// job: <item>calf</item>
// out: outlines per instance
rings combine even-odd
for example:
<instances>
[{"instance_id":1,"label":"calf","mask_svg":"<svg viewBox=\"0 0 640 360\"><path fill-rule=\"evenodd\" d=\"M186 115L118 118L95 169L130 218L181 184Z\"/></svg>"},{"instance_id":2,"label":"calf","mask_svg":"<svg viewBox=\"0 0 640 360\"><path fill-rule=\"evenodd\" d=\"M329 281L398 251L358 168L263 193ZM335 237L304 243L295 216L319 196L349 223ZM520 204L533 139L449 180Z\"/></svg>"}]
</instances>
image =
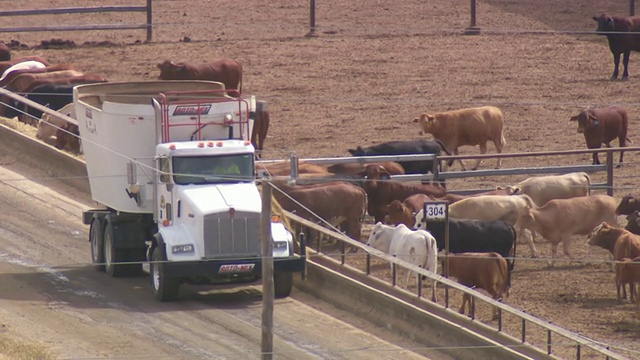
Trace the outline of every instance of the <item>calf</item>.
<instances>
[{"instance_id":1,"label":"calf","mask_svg":"<svg viewBox=\"0 0 640 360\"><path fill-rule=\"evenodd\" d=\"M392 226L385 225L381 223L376 223L371 232L366 244L391 255L425 269L435 274L437 267L437 252L436 241L431 234L423 230L411 230L404 225ZM436 302L436 282L432 280L432 301ZM408 272L406 283L408 287L410 272ZM418 282L421 279L420 274L415 274ZM393 263L391 269L393 272Z\"/></svg>"},{"instance_id":2,"label":"calf","mask_svg":"<svg viewBox=\"0 0 640 360\"><path fill-rule=\"evenodd\" d=\"M483 106L485 107L471 108L431 114L422 114L412 122L418 123L424 133L432 134L435 138L441 141L447 149L455 155L459 155L458 148L467 145L474 146L479 146L482 154L487 152L487 142L491 140L494 144L498 153L501 153L506 143L503 132L503 113L499 108L491 106ZM474 170L479 167L481 159L478 159L473 169ZM501 168L501 158L498 158L496 168ZM462 160L458 160L463 170L467 170ZM449 161L449 166L453 165L453 161Z\"/></svg>"},{"instance_id":3,"label":"calf","mask_svg":"<svg viewBox=\"0 0 640 360\"><path fill-rule=\"evenodd\" d=\"M627 215L631 214L635 211L640 210L640 200L638 197L628 194L623 197L616 209L616 215Z\"/></svg>"},{"instance_id":4,"label":"calf","mask_svg":"<svg viewBox=\"0 0 640 360\"><path fill-rule=\"evenodd\" d=\"M625 258L635 258L640 256L640 236L634 234L624 229L618 227L612 226L605 222L603 222L593 230L589 236L587 243L592 246L597 246L605 249L609 251L614 261L619 261ZM618 299L622 298L626 298L626 289L622 285L622 297L619 296L620 289L618 286ZM616 269L614 265L614 270Z\"/></svg>"},{"instance_id":5,"label":"calf","mask_svg":"<svg viewBox=\"0 0 640 360\"><path fill-rule=\"evenodd\" d=\"M563 243L563 252L567 257L572 258L569 252L570 235L587 235L596 227L604 221L612 223L616 222L615 208L616 200L610 196L599 194L568 199L558 199L549 201L542 207L523 209L516 223L516 227L537 232L545 239L551 243L552 257L549 265L553 267L557 252L558 244Z\"/></svg>"},{"instance_id":6,"label":"calf","mask_svg":"<svg viewBox=\"0 0 640 360\"><path fill-rule=\"evenodd\" d=\"M610 106L603 108L594 108L583 110L576 116L571 117L569 121L574 121L578 122L577 133L583 133L585 140L588 149L599 149L604 143L607 147L611 147L611 141L618 137L619 147L626 147L626 141L631 141L627 138L628 118L626 110L617 106ZM593 160L592 164L600 164L597 151L592 154ZM624 152L621 150L618 167L622 164Z\"/></svg>"},{"instance_id":7,"label":"calf","mask_svg":"<svg viewBox=\"0 0 640 360\"><path fill-rule=\"evenodd\" d=\"M331 221L335 219L341 219L340 224L341 229L345 231L346 235L361 242L361 227L367 204L366 193L360 187L344 182L331 182L306 186L296 185L292 186L283 181L277 181L273 183L276 188L273 192L274 197L283 209L291 212L295 212L300 216L314 222L323 221Z\"/></svg>"},{"instance_id":8,"label":"calf","mask_svg":"<svg viewBox=\"0 0 640 360\"><path fill-rule=\"evenodd\" d=\"M501 255L494 252L487 253L460 253L453 256L442 257L442 265L446 272L448 261L448 276L454 278L461 284L468 287L486 290L494 300L500 301L503 296L508 296L510 287L510 271L508 267L507 262ZM461 306L459 310L461 314L465 314L465 306L468 302L469 313L471 313L470 295L464 292ZM493 319L496 319L498 315L497 308L494 309Z\"/></svg>"},{"instance_id":9,"label":"calf","mask_svg":"<svg viewBox=\"0 0 640 360\"><path fill-rule=\"evenodd\" d=\"M443 196L447 193L443 188L437 185L425 184L408 184L389 180L390 174L383 168L379 166L369 164L366 169L366 181L363 186L367 194L369 203L368 208L368 213L375 218L375 222L379 222L383 221L385 213L383 207L395 200L403 200L412 195L420 193L433 197Z\"/></svg>"},{"instance_id":10,"label":"calf","mask_svg":"<svg viewBox=\"0 0 640 360\"><path fill-rule=\"evenodd\" d=\"M638 301L637 293L635 284L640 282L640 257L633 258L635 259L624 258L615 263L616 268L615 279L617 290L617 295L618 301L621 301L620 287L624 289L626 284L629 284L630 292L630 302Z\"/></svg>"},{"instance_id":11,"label":"calf","mask_svg":"<svg viewBox=\"0 0 640 360\"><path fill-rule=\"evenodd\" d=\"M552 199L566 199L581 196L586 196L590 194L590 179L589 174L582 172L560 175L542 176L529 178L513 186L508 186L504 188L512 194L526 194L532 199L537 206L542 206Z\"/></svg>"},{"instance_id":12,"label":"calf","mask_svg":"<svg viewBox=\"0 0 640 360\"><path fill-rule=\"evenodd\" d=\"M624 68L622 78L623 80L627 80L629 75L628 70L628 64L631 51L640 51L640 23L640 17L611 16L606 14L592 17L598 24L596 31L601 32L607 37L609 48L613 56L614 66L614 70L611 79L613 80L617 79L619 72L620 55L623 54L623 64Z\"/></svg>"},{"instance_id":13,"label":"calf","mask_svg":"<svg viewBox=\"0 0 640 360\"><path fill-rule=\"evenodd\" d=\"M237 61L233 59L221 59L212 62L195 64L184 62L175 63L169 60L164 61L163 63L157 64L157 68L160 69L159 79L164 80L203 80L214 81L223 83L227 92L231 96L236 97L240 96L242 89L242 75L243 69L241 64Z\"/></svg>"}]
</instances>

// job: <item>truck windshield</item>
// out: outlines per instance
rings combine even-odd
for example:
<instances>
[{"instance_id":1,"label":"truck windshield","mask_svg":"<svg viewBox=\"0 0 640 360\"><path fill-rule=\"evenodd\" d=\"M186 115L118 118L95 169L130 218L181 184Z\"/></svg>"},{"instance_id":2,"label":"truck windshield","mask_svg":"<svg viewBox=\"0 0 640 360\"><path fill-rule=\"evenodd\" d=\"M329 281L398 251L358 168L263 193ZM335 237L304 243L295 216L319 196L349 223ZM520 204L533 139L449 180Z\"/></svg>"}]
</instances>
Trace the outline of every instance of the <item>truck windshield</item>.
<instances>
[{"instance_id":1,"label":"truck windshield","mask_svg":"<svg viewBox=\"0 0 640 360\"><path fill-rule=\"evenodd\" d=\"M174 157L172 161L175 184L210 184L225 183L246 182L254 180L254 159L253 154L241 154L239 155L233 155L202 157L204 156L190 157Z\"/></svg>"}]
</instances>

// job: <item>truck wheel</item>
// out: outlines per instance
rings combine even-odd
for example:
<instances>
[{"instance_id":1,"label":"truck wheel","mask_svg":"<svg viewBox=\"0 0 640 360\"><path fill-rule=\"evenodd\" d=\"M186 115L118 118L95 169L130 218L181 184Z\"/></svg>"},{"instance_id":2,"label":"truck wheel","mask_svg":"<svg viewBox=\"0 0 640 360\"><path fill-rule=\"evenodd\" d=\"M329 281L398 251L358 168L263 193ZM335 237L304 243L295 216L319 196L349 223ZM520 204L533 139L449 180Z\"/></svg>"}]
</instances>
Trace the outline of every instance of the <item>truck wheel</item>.
<instances>
[{"instance_id":1,"label":"truck wheel","mask_svg":"<svg viewBox=\"0 0 640 360\"><path fill-rule=\"evenodd\" d=\"M157 247L153 251L150 266L151 283L154 291L155 298L159 301L173 301L177 299L179 291L180 284L178 280L167 276L165 272L166 268L162 262L167 260L162 252L161 248Z\"/></svg>"},{"instance_id":2,"label":"truck wheel","mask_svg":"<svg viewBox=\"0 0 640 360\"><path fill-rule=\"evenodd\" d=\"M104 272L105 268L104 261L105 263L104 248L101 225L100 219L94 218L91 223L90 230L90 237L92 260L93 266L96 271Z\"/></svg>"},{"instance_id":3,"label":"truck wheel","mask_svg":"<svg viewBox=\"0 0 640 360\"><path fill-rule=\"evenodd\" d=\"M132 266L135 270L136 265L124 264L115 264L119 262L124 262L128 259L122 256L123 252L119 251L114 248L114 231L111 222L107 222L104 233L104 256L105 270L108 275L112 277L122 277L130 275L132 271Z\"/></svg>"},{"instance_id":4,"label":"truck wheel","mask_svg":"<svg viewBox=\"0 0 640 360\"><path fill-rule=\"evenodd\" d=\"M274 273L274 298L284 298L289 296L292 290L293 284L293 273L289 272L282 273Z\"/></svg>"}]
</instances>

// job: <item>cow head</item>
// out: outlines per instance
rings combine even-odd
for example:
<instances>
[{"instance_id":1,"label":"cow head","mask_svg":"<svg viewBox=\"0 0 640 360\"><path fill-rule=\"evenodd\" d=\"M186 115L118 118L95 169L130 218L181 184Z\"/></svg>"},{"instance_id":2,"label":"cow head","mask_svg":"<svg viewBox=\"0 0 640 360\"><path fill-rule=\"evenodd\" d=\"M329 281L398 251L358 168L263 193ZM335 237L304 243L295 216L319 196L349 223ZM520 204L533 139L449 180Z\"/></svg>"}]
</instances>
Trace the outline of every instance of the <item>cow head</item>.
<instances>
[{"instance_id":1,"label":"cow head","mask_svg":"<svg viewBox=\"0 0 640 360\"><path fill-rule=\"evenodd\" d=\"M618 234L612 230L614 228L605 222L603 222L594 228L588 237L587 244L591 246L597 246L605 248L609 248L610 244L612 244L618 236Z\"/></svg>"},{"instance_id":2,"label":"cow head","mask_svg":"<svg viewBox=\"0 0 640 360\"><path fill-rule=\"evenodd\" d=\"M614 19L610 16L604 13L598 16L593 16L592 19L598 23L598 25L596 31L599 32L615 31L615 23Z\"/></svg>"},{"instance_id":3,"label":"cow head","mask_svg":"<svg viewBox=\"0 0 640 360\"><path fill-rule=\"evenodd\" d=\"M383 233L390 227L379 222L377 222L372 229L367 241L365 245L373 247L382 251L389 250L387 247L385 250Z\"/></svg>"},{"instance_id":4,"label":"cow head","mask_svg":"<svg viewBox=\"0 0 640 360\"><path fill-rule=\"evenodd\" d=\"M522 194L521 189L520 187L516 186L498 186L497 185L496 190L505 190L508 195L515 195Z\"/></svg>"},{"instance_id":5,"label":"cow head","mask_svg":"<svg viewBox=\"0 0 640 360\"><path fill-rule=\"evenodd\" d=\"M164 80L174 80L176 65L173 61L167 60L162 63L158 64L157 63L157 68L161 70L160 71L159 79Z\"/></svg>"},{"instance_id":6,"label":"cow head","mask_svg":"<svg viewBox=\"0 0 640 360\"><path fill-rule=\"evenodd\" d=\"M366 151L360 146L356 146L358 147L355 149L348 149L348 152L353 156L362 156L366 155Z\"/></svg>"},{"instance_id":7,"label":"cow head","mask_svg":"<svg viewBox=\"0 0 640 360\"><path fill-rule=\"evenodd\" d=\"M417 118L413 118L413 122L418 124L422 130L420 133L422 136L422 133L431 133L431 130L434 125L436 118L432 115L423 113Z\"/></svg>"},{"instance_id":8,"label":"cow head","mask_svg":"<svg viewBox=\"0 0 640 360\"><path fill-rule=\"evenodd\" d=\"M636 234L640 233L640 211L636 210L635 209L632 213L627 216L627 224L625 227L625 229L635 234Z\"/></svg>"},{"instance_id":9,"label":"cow head","mask_svg":"<svg viewBox=\"0 0 640 360\"><path fill-rule=\"evenodd\" d=\"M631 195L627 195L622 198L622 199L615 211L616 216L617 215L630 215L634 208L638 207L638 199Z\"/></svg>"},{"instance_id":10,"label":"cow head","mask_svg":"<svg viewBox=\"0 0 640 360\"><path fill-rule=\"evenodd\" d=\"M569 121L574 121L578 122L578 126L577 133L585 133L589 127L590 128L600 126L601 122L591 111L583 110L576 116L572 116Z\"/></svg>"},{"instance_id":11,"label":"cow head","mask_svg":"<svg viewBox=\"0 0 640 360\"><path fill-rule=\"evenodd\" d=\"M366 166L365 173L365 177L364 189L368 191L376 189L378 184L378 180L390 180L391 176L386 169L382 166L375 164L370 164Z\"/></svg>"}]
</instances>

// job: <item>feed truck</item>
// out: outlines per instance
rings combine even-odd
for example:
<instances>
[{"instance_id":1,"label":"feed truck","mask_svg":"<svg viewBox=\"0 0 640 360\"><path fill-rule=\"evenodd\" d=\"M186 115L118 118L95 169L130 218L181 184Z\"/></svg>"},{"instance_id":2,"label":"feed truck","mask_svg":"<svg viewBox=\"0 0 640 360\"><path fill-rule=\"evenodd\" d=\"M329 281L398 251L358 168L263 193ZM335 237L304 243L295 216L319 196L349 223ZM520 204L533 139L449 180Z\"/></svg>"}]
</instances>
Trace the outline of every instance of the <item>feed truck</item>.
<instances>
[{"instance_id":1,"label":"feed truck","mask_svg":"<svg viewBox=\"0 0 640 360\"><path fill-rule=\"evenodd\" d=\"M83 222L90 226L89 238L94 267L114 277L142 274L142 262L149 261L151 283L157 301L176 300L181 284L231 284L255 282L262 276L261 235L260 227L262 212L262 200L255 178L255 151L250 141L256 98L234 98L227 96L221 83L205 81L148 81L81 85L74 88L73 97L93 200L105 207L83 212ZM293 235L274 216L270 222L274 263L274 292L276 297L287 297L291 292L294 272L302 271L305 259L294 253Z\"/></svg>"}]
</instances>

